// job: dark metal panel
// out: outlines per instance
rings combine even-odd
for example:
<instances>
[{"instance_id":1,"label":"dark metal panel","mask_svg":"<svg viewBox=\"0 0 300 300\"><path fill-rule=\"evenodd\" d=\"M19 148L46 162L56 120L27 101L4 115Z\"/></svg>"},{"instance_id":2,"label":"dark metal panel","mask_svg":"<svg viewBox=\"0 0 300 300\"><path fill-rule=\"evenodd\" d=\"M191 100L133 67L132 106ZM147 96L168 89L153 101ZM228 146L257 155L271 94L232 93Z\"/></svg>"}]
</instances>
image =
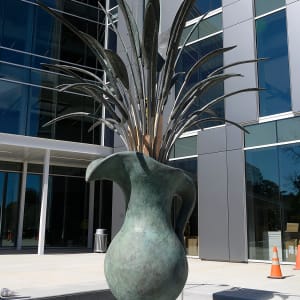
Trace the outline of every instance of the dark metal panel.
<instances>
[{"instance_id":1,"label":"dark metal panel","mask_svg":"<svg viewBox=\"0 0 300 300\"><path fill-rule=\"evenodd\" d=\"M227 261L229 260L228 237L228 217L227 194L227 181L226 158L226 152L220 152L218 153L200 155L198 158L198 178L199 224L199 254L202 259Z\"/></svg>"},{"instance_id":2,"label":"dark metal panel","mask_svg":"<svg viewBox=\"0 0 300 300\"><path fill-rule=\"evenodd\" d=\"M229 255L230 261L247 261L248 256L247 243L246 205L245 184L245 168L244 153L242 149L239 150L229 151L227 153L228 188L228 196L229 228Z\"/></svg>"}]
</instances>

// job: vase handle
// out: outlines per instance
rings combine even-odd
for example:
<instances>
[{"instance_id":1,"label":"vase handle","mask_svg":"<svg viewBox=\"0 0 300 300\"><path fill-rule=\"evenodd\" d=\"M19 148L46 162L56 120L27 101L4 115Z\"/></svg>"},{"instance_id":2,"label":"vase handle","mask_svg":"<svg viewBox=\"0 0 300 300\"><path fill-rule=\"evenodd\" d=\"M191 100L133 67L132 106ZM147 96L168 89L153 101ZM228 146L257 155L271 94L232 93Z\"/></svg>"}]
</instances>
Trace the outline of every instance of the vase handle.
<instances>
[{"instance_id":1,"label":"vase handle","mask_svg":"<svg viewBox=\"0 0 300 300\"><path fill-rule=\"evenodd\" d=\"M87 168L86 173L86 181L99 180L108 180L112 181L116 183L120 186L123 191L125 196L126 206L127 207L129 201L131 190L131 183L126 169L123 162L122 157L125 155L122 153L116 153L104 159L98 159L91 162Z\"/></svg>"},{"instance_id":2,"label":"vase handle","mask_svg":"<svg viewBox=\"0 0 300 300\"><path fill-rule=\"evenodd\" d=\"M176 192L176 196L179 196L181 199L181 206L177 217L175 223L175 232L178 238L184 247L184 230L187 222L191 215L195 205L196 195L195 185L194 184L190 177L184 174L184 179L182 183L183 184L178 185L178 189Z\"/></svg>"}]
</instances>

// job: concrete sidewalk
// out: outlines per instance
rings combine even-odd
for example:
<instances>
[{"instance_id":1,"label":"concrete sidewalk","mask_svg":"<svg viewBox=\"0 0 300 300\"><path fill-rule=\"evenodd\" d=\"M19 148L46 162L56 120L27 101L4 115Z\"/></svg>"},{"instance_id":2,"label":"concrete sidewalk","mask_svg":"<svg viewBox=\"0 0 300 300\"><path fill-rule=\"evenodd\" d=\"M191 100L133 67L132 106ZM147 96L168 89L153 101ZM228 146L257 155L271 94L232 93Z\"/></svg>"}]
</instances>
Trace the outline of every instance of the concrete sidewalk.
<instances>
[{"instance_id":1,"label":"concrete sidewalk","mask_svg":"<svg viewBox=\"0 0 300 300\"><path fill-rule=\"evenodd\" d=\"M65 299L72 300L97 299L110 300L114 299L109 290L103 273L104 254L87 253L85 254L49 254L42 256L28 254L0 255L0 288L8 288L15 292L15 296L9 299L48 298ZM210 299L216 300L227 299L249 299L253 300L266 299L294 299L300 300L300 271L295 271L292 265L282 265L281 270L286 279L267 279L272 265L260 263L234 263L203 261L196 259L189 259L189 276L183 294L179 299L189 300Z\"/></svg>"}]
</instances>

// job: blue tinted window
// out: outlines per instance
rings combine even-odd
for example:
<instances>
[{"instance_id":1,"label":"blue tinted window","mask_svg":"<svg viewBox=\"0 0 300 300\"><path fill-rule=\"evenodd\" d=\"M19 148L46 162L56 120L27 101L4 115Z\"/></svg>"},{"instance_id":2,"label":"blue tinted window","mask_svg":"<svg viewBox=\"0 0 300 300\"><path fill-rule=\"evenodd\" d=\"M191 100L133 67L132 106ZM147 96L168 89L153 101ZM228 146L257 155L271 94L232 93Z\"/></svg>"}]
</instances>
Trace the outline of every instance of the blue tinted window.
<instances>
[{"instance_id":1,"label":"blue tinted window","mask_svg":"<svg viewBox=\"0 0 300 300\"><path fill-rule=\"evenodd\" d=\"M117 4L117 0L109 0L109 8L112 8L116 6Z\"/></svg>"},{"instance_id":2,"label":"blue tinted window","mask_svg":"<svg viewBox=\"0 0 300 300\"><path fill-rule=\"evenodd\" d=\"M108 49L115 51L117 50L117 35L114 31L110 29L109 31L108 29Z\"/></svg>"},{"instance_id":3,"label":"blue tinted window","mask_svg":"<svg viewBox=\"0 0 300 300\"><path fill-rule=\"evenodd\" d=\"M29 83L30 81L30 69L13 65L2 63L0 65L0 76L3 78L11 80Z\"/></svg>"},{"instance_id":4,"label":"blue tinted window","mask_svg":"<svg viewBox=\"0 0 300 300\"><path fill-rule=\"evenodd\" d=\"M287 227L287 223L295 223L300 224L300 147L299 143L294 145L287 145L279 147L279 157L280 179L280 192L282 204L282 221L284 233L283 232L284 244L285 248L289 249L291 244L287 244L290 242L291 238L296 238L300 236L297 232L295 237L291 237L291 233L288 233ZM295 261L295 257L291 256L287 250L284 258L289 261ZM297 243L295 243L293 251L297 249Z\"/></svg>"},{"instance_id":5,"label":"blue tinted window","mask_svg":"<svg viewBox=\"0 0 300 300\"><path fill-rule=\"evenodd\" d=\"M184 50L178 65L177 72L180 72L188 70L203 56L208 53L216 49L223 47L223 39L222 34L219 34L188 46ZM186 86L186 91L197 83L205 78L209 74L214 70L222 66L223 64L223 56L215 57L207 62L197 71L192 75ZM223 95L224 91L224 85L219 83L202 93L200 97L197 99L191 107L188 113L197 110L205 104L217 97ZM224 117L224 105L221 101L212 108L219 117ZM215 122L210 122L205 124L202 123L202 126L206 127L213 126L219 124ZM177 94L183 81L183 79L176 84L176 92ZM208 116L203 115L204 118Z\"/></svg>"},{"instance_id":6,"label":"blue tinted window","mask_svg":"<svg viewBox=\"0 0 300 300\"><path fill-rule=\"evenodd\" d=\"M296 118L285 119L277 121L278 143L279 142L283 142L287 141L300 140L300 117L296 117Z\"/></svg>"},{"instance_id":7,"label":"blue tinted window","mask_svg":"<svg viewBox=\"0 0 300 300\"><path fill-rule=\"evenodd\" d=\"M42 89L38 87L31 87L30 96L29 107L28 105L27 135L32 136L48 138L55 138L54 127L51 126L43 127L41 126L55 117L55 110L57 106L56 103L56 95L53 91L46 89Z\"/></svg>"},{"instance_id":8,"label":"blue tinted window","mask_svg":"<svg viewBox=\"0 0 300 300\"><path fill-rule=\"evenodd\" d=\"M300 144L294 144L246 151L246 171L247 193L247 209L248 231L249 255L249 259L272 260L272 248L275 244L279 249L279 255L283 261L295 261L295 252L297 248L297 241L298 233L293 231L288 230L288 223L300 224Z\"/></svg>"},{"instance_id":9,"label":"blue tinted window","mask_svg":"<svg viewBox=\"0 0 300 300\"><path fill-rule=\"evenodd\" d=\"M191 10L188 18L191 19L195 18L208 12L216 9L222 6L222 1L220 0L197 0Z\"/></svg>"},{"instance_id":10,"label":"blue tinted window","mask_svg":"<svg viewBox=\"0 0 300 300\"><path fill-rule=\"evenodd\" d=\"M246 172L247 194L247 213L248 229L249 259L255 259L266 260L270 259L269 254L268 236L267 232L272 231L277 231L281 229L281 222L280 218L281 210L281 205L279 199L279 173L277 161L278 157L277 147L271 147L273 148L252 150L246 151Z\"/></svg>"},{"instance_id":11,"label":"blue tinted window","mask_svg":"<svg viewBox=\"0 0 300 300\"><path fill-rule=\"evenodd\" d=\"M29 90L27 86L4 81L0 80L0 97L1 101L0 110L0 132L15 134L25 134L26 118L27 103Z\"/></svg>"},{"instance_id":12,"label":"blue tinted window","mask_svg":"<svg viewBox=\"0 0 300 300\"><path fill-rule=\"evenodd\" d=\"M256 21L257 41L257 55L261 58L267 58L269 59L258 63L259 86L267 90L260 92L260 116L265 116L284 112L292 110L291 109L290 82L289 75L288 50L287 43L286 18L285 10L260 18Z\"/></svg>"},{"instance_id":13,"label":"blue tinted window","mask_svg":"<svg viewBox=\"0 0 300 300\"><path fill-rule=\"evenodd\" d=\"M195 155L197 155L197 136L192 136L190 137L183 138L177 139L177 140L174 145L171 152L170 158L177 158Z\"/></svg>"},{"instance_id":14,"label":"blue tinted window","mask_svg":"<svg viewBox=\"0 0 300 300\"><path fill-rule=\"evenodd\" d=\"M0 248L15 247L17 238L18 218L18 212L20 195L20 174L16 173L6 172L0 172L0 225Z\"/></svg>"},{"instance_id":15,"label":"blue tinted window","mask_svg":"<svg viewBox=\"0 0 300 300\"><path fill-rule=\"evenodd\" d=\"M217 14L209 18L207 18L201 21L197 28L192 34L188 41L188 44L192 42L213 34L218 32L222 30L222 14ZM192 29L194 25L193 23L193 25L186 27L183 31L181 39L181 44L183 44Z\"/></svg>"},{"instance_id":16,"label":"blue tinted window","mask_svg":"<svg viewBox=\"0 0 300 300\"><path fill-rule=\"evenodd\" d=\"M29 54L18 52L11 49L8 49L0 48L0 60L3 61L21 65L30 66L32 61L31 55Z\"/></svg>"},{"instance_id":17,"label":"blue tinted window","mask_svg":"<svg viewBox=\"0 0 300 300\"><path fill-rule=\"evenodd\" d=\"M33 53L36 54L48 57L58 58L59 53L59 49L58 45L59 41L59 35L54 33L55 31L59 32L61 29L61 25L55 21L53 17L46 12L39 8L37 8L36 16L35 21L36 26L35 27L33 43Z\"/></svg>"},{"instance_id":18,"label":"blue tinted window","mask_svg":"<svg viewBox=\"0 0 300 300\"><path fill-rule=\"evenodd\" d=\"M0 58L3 62L0 66L0 97L1 101L0 110L1 114L0 121L0 132L18 134L91 143L100 143L100 130L88 133L91 123L84 119L78 119L68 120L52 127L43 128L42 125L53 118L64 113L74 111L83 111L92 112L96 108L93 99L69 93L56 93L50 89L43 89L42 87L54 87L60 84L73 82L70 77L48 71L41 63L59 63L60 59L91 67L97 67L95 58L79 39L47 13L34 4L35 0L30 1L12 0L0 0ZM104 27L94 22L87 21L104 18L96 8L86 5L86 1L97 6L97 0L91 0L74 3L70 0L63 1L43 0L43 3L62 11L64 10L71 14L65 14L66 18L82 31L89 33L96 37L98 33L100 43L104 40ZM15 84L11 81L21 82ZM36 85L36 87L30 86L28 84ZM97 72L101 73L100 67Z\"/></svg>"},{"instance_id":19,"label":"blue tinted window","mask_svg":"<svg viewBox=\"0 0 300 300\"><path fill-rule=\"evenodd\" d=\"M4 18L3 23L3 32L2 45L10 48L22 50L30 53L32 46L32 39L34 22L35 6L26 3L21 1L13 0L8 1L4 1L3 6L3 14Z\"/></svg>"},{"instance_id":20,"label":"blue tinted window","mask_svg":"<svg viewBox=\"0 0 300 300\"><path fill-rule=\"evenodd\" d=\"M63 26L53 17L37 6L29 3L17 0L1 1L1 13L3 17L0 22L2 35L1 40L1 46L52 58L58 59L92 67L96 67L96 61L94 57L79 39L64 26ZM99 41L103 43L104 37L104 26L98 28L97 22L88 21L65 13L65 18L67 19L80 30L95 36L99 36ZM97 9L91 8L87 6L79 5L74 5L73 1L71 5L64 5L59 8L64 9L75 15L79 15L91 19L96 19L91 15L90 10L97 14ZM27 59L23 64L29 65L31 61ZM16 57L9 60L16 60ZM18 54L14 53L15 57Z\"/></svg>"},{"instance_id":21,"label":"blue tinted window","mask_svg":"<svg viewBox=\"0 0 300 300\"><path fill-rule=\"evenodd\" d=\"M273 144L277 142L276 122L269 122L265 123L247 126L244 128L249 132L245 134L245 147L249 147L256 146L260 145Z\"/></svg>"},{"instance_id":22,"label":"blue tinted window","mask_svg":"<svg viewBox=\"0 0 300 300\"><path fill-rule=\"evenodd\" d=\"M281 7L285 5L285 0L274 0L270 1L262 0L255 0L255 10L256 16L262 15L263 14Z\"/></svg>"}]
</instances>

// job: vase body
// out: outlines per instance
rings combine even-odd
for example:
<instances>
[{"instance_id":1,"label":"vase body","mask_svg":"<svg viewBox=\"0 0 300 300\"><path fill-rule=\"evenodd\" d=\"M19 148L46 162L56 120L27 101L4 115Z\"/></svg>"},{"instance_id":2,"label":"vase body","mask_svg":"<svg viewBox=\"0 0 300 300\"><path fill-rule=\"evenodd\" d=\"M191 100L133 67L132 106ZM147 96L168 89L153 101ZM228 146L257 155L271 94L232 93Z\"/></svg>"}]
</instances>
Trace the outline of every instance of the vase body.
<instances>
[{"instance_id":1,"label":"vase body","mask_svg":"<svg viewBox=\"0 0 300 300\"><path fill-rule=\"evenodd\" d=\"M124 222L120 230L111 243L105 256L105 275L111 291L118 300L145 300L150 299L161 300L175 300L183 289L188 273L188 268L183 239L184 226L193 208L195 196L194 186L190 178L181 170L169 167L139 153L131 152L122 152L111 156L103 160L94 161L88 168L87 173L88 179L111 179L118 183L124 191L127 204L127 209ZM172 200L175 195L179 196L182 200L183 205L179 212L176 229L172 227Z\"/></svg>"}]
</instances>

